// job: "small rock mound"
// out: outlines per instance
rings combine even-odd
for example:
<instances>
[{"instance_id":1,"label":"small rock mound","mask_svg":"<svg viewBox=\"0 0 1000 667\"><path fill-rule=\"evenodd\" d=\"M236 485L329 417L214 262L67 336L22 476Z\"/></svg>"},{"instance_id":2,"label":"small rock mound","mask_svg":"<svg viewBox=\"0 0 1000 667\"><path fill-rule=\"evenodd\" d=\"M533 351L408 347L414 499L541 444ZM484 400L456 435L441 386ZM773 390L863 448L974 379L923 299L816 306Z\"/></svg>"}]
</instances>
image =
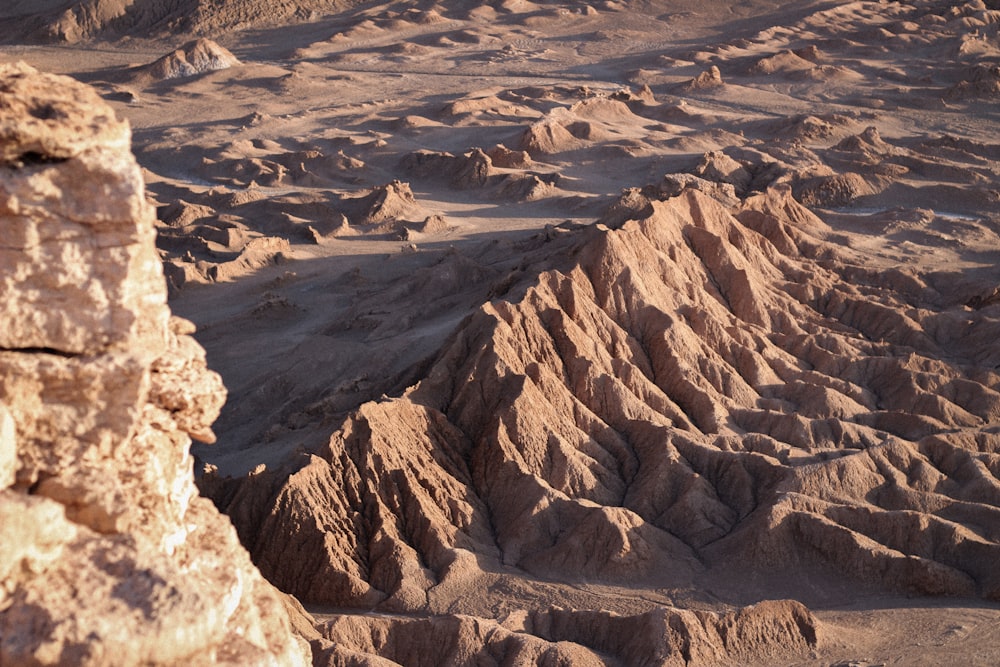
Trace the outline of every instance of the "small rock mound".
<instances>
[{"instance_id":1,"label":"small rock mound","mask_svg":"<svg viewBox=\"0 0 1000 667\"><path fill-rule=\"evenodd\" d=\"M191 77L208 72L226 69L242 64L233 54L210 39L201 38L190 42L142 69L143 72L157 80L167 80Z\"/></svg>"},{"instance_id":2,"label":"small rock mound","mask_svg":"<svg viewBox=\"0 0 1000 667\"><path fill-rule=\"evenodd\" d=\"M462 155L457 156L450 153L423 150L412 153L405 157L402 163L403 168L417 176L447 178L451 186L458 189L478 189L494 197L517 201L530 201L543 198L553 193L560 178L558 173L544 173L524 170L521 166L529 166L533 163L527 151L512 151L499 144L489 154L479 148L474 148ZM504 168L495 164L493 155L503 164L512 166Z\"/></svg>"},{"instance_id":3,"label":"small rock mound","mask_svg":"<svg viewBox=\"0 0 1000 667\"><path fill-rule=\"evenodd\" d=\"M785 50L780 53L760 59L749 68L749 73L754 74L771 75L777 73L788 73L799 72L811 69L815 66L813 62L802 57L790 50Z\"/></svg>"},{"instance_id":4,"label":"small rock mound","mask_svg":"<svg viewBox=\"0 0 1000 667\"><path fill-rule=\"evenodd\" d=\"M384 185L376 187L363 196L341 199L340 208L346 212L353 225L370 225L406 219L419 219L425 217L420 211L410 185L396 180Z\"/></svg>"},{"instance_id":5,"label":"small rock mound","mask_svg":"<svg viewBox=\"0 0 1000 667\"><path fill-rule=\"evenodd\" d=\"M869 126L859 135L850 136L842 140L832 148L836 150L852 153L871 162L877 162L883 157L893 152L894 148L883 140L877 128L873 126Z\"/></svg>"},{"instance_id":6,"label":"small rock mound","mask_svg":"<svg viewBox=\"0 0 1000 667\"><path fill-rule=\"evenodd\" d=\"M797 184L795 188L796 196L806 206L827 208L844 206L862 197L877 194L885 190L891 183L891 179L885 178L875 174L868 176L852 172L809 178Z\"/></svg>"},{"instance_id":7,"label":"small rock mound","mask_svg":"<svg viewBox=\"0 0 1000 667\"><path fill-rule=\"evenodd\" d=\"M519 142L519 148L533 157L556 154L577 148L584 144L561 123L552 119L547 119L532 125L523 132Z\"/></svg>"},{"instance_id":8,"label":"small rock mound","mask_svg":"<svg viewBox=\"0 0 1000 667\"><path fill-rule=\"evenodd\" d=\"M525 169L530 167L534 164L526 150L511 150L502 144L498 144L487 153L495 167L499 168L514 169Z\"/></svg>"},{"instance_id":9,"label":"small rock mound","mask_svg":"<svg viewBox=\"0 0 1000 667\"><path fill-rule=\"evenodd\" d=\"M944 97L948 100L952 101L974 99L993 99L1000 98L1000 65L978 65L967 72L965 77L946 91Z\"/></svg>"},{"instance_id":10,"label":"small rock mound","mask_svg":"<svg viewBox=\"0 0 1000 667\"><path fill-rule=\"evenodd\" d=\"M703 72L686 84L685 89L693 91L714 89L725 85L718 66L712 65L709 69Z\"/></svg>"},{"instance_id":11,"label":"small rock mound","mask_svg":"<svg viewBox=\"0 0 1000 667\"><path fill-rule=\"evenodd\" d=\"M753 181L753 176L744 165L728 155L719 151L712 151L703 155L702 159L692 172L696 175L710 181L721 183L727 183L733 186L737 194L744 195L748 192Z\"/></svg>"}]
</instances>

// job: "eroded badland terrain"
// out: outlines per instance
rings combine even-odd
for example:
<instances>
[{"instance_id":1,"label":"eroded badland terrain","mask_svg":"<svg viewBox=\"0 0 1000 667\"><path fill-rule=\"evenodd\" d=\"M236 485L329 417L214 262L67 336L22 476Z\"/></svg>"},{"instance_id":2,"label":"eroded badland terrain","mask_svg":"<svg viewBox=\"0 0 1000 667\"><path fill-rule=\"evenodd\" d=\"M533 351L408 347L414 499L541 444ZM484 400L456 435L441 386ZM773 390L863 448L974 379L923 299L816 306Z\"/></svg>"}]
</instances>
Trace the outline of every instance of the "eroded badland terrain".
<instances>
[{"instance_id":1,"label":"eroded badland terrain","mask_svg":"<svg viewBox=\"0 0 1000 667\"><path fill-rule=\"evenodd\" d=\"M556 1L146 0L7 0L0 16L0 368L0 664L176 664L452 665L996 665L1000 660L1000 6L995 2Z\"/></svg>"}]
</instances>

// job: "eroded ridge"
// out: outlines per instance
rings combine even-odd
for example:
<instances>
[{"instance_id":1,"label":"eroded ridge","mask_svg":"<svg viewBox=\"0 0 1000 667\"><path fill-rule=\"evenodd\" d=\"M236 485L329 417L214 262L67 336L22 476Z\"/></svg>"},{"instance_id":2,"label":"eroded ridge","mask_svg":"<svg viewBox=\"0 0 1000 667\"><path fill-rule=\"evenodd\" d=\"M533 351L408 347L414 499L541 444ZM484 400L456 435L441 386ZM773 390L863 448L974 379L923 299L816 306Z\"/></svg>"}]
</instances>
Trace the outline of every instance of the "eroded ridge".
<instances>
[{"instance_id":1,"label":"eroded ridge","mask_svg":"<svg viewBox=\"0 0 1000 667\"><path fill-rule=\"evenodd\" d=\"M1000 408L995 341L1000 329L987 310L972 310L930 287L914 270L865 268L822 239L830 230L780 186L731 207L693 190L663 199L629 191L603 222L579 231L571 269L547 272L483 306L459 326L423 380L400 397L363 405L287 482L264 473L220 494L259 566L278 586L309 602L386 610L478 613L510 607L495 582L514 575L566 582L596 582L659 589L712 589L722 579L749 596L822 596L822 586L796 588L817 571L881 590L933 594L1000 596L993 567L998 551L997 421Z\"/></svg>"}]
</instances>

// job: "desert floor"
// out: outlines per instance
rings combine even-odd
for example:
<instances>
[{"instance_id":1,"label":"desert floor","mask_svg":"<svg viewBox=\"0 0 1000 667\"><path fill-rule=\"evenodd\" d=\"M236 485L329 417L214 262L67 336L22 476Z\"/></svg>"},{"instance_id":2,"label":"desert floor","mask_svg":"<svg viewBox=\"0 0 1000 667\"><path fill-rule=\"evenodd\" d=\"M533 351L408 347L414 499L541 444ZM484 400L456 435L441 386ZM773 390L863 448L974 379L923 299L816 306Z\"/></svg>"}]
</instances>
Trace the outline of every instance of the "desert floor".
<instances>
[{"instance_id":1,"label":"desert floor","mask_svg":"<svg viewBox=\"0 0 1000 667\"><path fill-rule=\"evenodd\" d=\"M935 544L925 548L850 523L860 549L942 563L972 577L970 588L905 583L891 566L851 572L862 560L841 544L824 560L798 555L785 573L779 561L748 585L743 568L727 574L727 558L781 559L780 550L762 557L753 546L759 524L748 509L716 552L696 540L699 564L689 578L633 580L600 564L577 567L561 550L553 567L486 558L478 570L448 580L415 545L442 598L423 607L401 594L380 611L389 614L466 614L499 620L518 607L560 606L640 614L658 605L722 611L770 597L799 598L820 621L820 640L807 652L751 658L763 665L994 665L1000 663L1000 589L985 572L1000 564L995 430L999 424L996 338L943 335L942 318L965 317L976 331L994 331L1000 318L1000 122L1000 13L979 2L665 2L405 2L355 4L275 26L255 15L163 23L138 31L107 22L64 44L16 34L0 47L0 61L20 61L93 84L133 126L135 150L161 221L160 243L174 312L195 322L211 368L222 374L230 399L215 427L218 443L194 447L199 469L212 470L205 491L236 516L240 497L270 502L311 456L322 458L366 402L410 400L414 384L426 388L450 339L484 303L520 297L547 270L570 274L587 226L621 224L607 213L629 188L669 198L671 183L687 183L730 211L767 189L785 188L823 223L804 232L795 278L761 267L760 274L819 293L829 281L850 285L857 275L891 276L864 293L886 310L886 345L908 321L934 344L912 346L923 365L904 381L930 393L966 381L975 398L949 395L949 406L928 412L918 432L847 416L879 382L861 383L849 406L831 402L800 413L873 427L857 439L895 436L925 453L927 438L972 438L989 481L973 493L969 477L946 472L923 478L916 463L901 464L893 483L926 500L883 502L871 486L822 501L928 517L917 531ZM203 34L239 59L232 67L175 78L177 58L159 69L146 66ZM814 440L800 446L768 425L786 464L827 460L839 446ZM367 593L338 604L334 595L304 602L319 622L378 605ZM0 13L0 26L36 26L17 2ZM866 334L864 312L850 320L828 311L833 338L850 326ZM936 494L978 509L958 518L926 499ZM946 538L926 526L942 516L964 537ZM250 530L254 559L269 558L257 529ZM963 541L986 545L972 555L959 555ZM759 302L773 320L784 301ZM239 485L266 473L268 489ZM726 356L720 344L690 358ZM894 411L905 423L909 408L901 398ZM749 297L769 292L765 278Z\"/></svg>"}]
</instances>

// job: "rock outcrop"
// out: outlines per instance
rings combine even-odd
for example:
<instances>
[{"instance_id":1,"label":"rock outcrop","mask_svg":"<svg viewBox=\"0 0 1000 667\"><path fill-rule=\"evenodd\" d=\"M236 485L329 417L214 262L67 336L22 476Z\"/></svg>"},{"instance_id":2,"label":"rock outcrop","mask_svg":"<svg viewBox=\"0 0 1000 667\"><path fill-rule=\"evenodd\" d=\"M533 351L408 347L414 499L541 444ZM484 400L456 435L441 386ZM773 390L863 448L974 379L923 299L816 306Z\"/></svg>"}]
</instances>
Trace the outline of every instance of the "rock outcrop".
<instances>
[{"instance_id":1,"label":"rock outcrop","mask_svg":"<svg viewBox=\"0 0 1000 667\"><path fill-rule=\"evenodd\" d=\"M229 521L198 495L192 479L191 438L212 442L211 426L226 395L219 377L206 368L203 349L191 338L193 324L170 315L160 262L154 246L154 209L145 201L142 175L129 150L130 130L92 90L67 78L41 74L24 65L0 66L0 504L0 665L305 664L309 650L293 635L282 598L252 566Z\"/></svg>"},{"instance_id":2,"label":"rock outcrop","mask_svg":"<svg viewBox=\"0 0 1000 667\"><path fill-rule=\"evenodd\" d=\"M155 80L164 80L184 78L237 66L241 63L231 52L210 39L201 38L190 42L150 64L139 69L139 74L148 76Z\"/></svg>"},{"instance_id":3,"label":"rock outcrop","mask_svg":"<svg viewBox=\"0 0 1000 667\"><path fill-rule=\"evenodd\" d=\"M32 14L25 16L15 15L0 23L0 27L14 39L30 39L38 41L76 43L94 39L113 40L128 36L164 36L185 32L199 34L216 34L224 31L285 24L306 20L320 12L340 9L346 4L341 0L283 0L278 3L267 0L230 0L222 4L208 0L53 0L40 5Z\"/></svg>"},{"instance_id":4,"label":"rock outcrop","mask_svg":"<svg viewBox=\"0 0 1000 667\"><path fill-rule=\"evenodd\" d=\"M698 192L627 197L604 224L581 229L562 264L508 288L463 322L420 383L397 398L364 405L295 471L271 472L214 488L263 572L282 589L315 603L399 612L464 613L492 618L525 596L511 591L532 581L587 582L634 589L705 590L733 601L778 596L818 599L849 584L885 592L1000 597L1000 583L992 567L1000 553L997 460L1000 399L995 318L960 305L931 307L933 290L917 274L859 266L822 240L826 225L793 199L789 187L775 187L731 208ZM755 656L775 643L803 642L803 628L775 614ZM577 604L574 597L545 589L555 604Z\"/></svg>"},{"instance_id":5,"label":"rock outcrop","mask_svg":"<svg viewBox=\"0 0 1000 667\"><path fill-rule=\"evenodd\" d=\"M352 651L360 664L374 655L383 656L394 664L424 664L447 665L488 664L602 666L607 665L656 665L662 667L685 667L692 664L729 664L764 659L779 660L801 654L816 645L819 630L812 615L798 602L766 602L727 614L664 609L628 616L606 611L576 611L557 608L510 613L502 622L458 615L422 618L411 618L346 615L335 616L321 627L323 638L337 642L316 660L319 665L351 664L344 659Z\"/></svg>"},{"instance_id":6,"label":"rock outcrop","mask_svg":"<svg viewBox=\"0 0 1000 667\"><path fill-rule=\"evenodd\" d=\"M713 65L683 86L686 90L693 91L705 90L717 88L725 85L719 69L717 65Z\"/></svg>"},{"instance_id":7,"label":"rock outcrop","mask_svg":"<svg viewBox=\"0 0 1000 667\"><path fill-rule=\"evenodd\" d=\"M530 158L525 151L511 151L500 145L493 153L502 163L519 165L512 169L503 169L496 165L492 156L478 147L458 157L449 153L429 151L420 151L407 155L400 165L411 174L424 177L434 176L447 178L452 186L458 189L478 189L488 192L495 198L507 201L530 201L540 199L552 194L560 178L557 173L546 173L522 170L521 166L530 164Z\"/></svg>"}]
</instances>

